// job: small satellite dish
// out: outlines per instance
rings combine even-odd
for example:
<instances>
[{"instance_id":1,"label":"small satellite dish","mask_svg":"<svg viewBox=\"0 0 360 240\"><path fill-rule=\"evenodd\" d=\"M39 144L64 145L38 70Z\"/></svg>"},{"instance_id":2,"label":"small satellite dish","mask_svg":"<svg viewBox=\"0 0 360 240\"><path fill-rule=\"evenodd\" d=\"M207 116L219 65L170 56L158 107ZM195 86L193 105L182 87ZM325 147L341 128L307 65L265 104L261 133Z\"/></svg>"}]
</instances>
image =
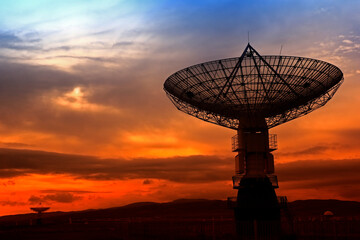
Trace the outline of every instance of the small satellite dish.
<instances>
[{"instance_id":1,"label":"small satellite dish","mask_svg":"<svg viewBox=\"0 0 360 240\"><path fill-rule=\"evenodd\" d=\"M42 213L50 209L50 207L42 207L40 202L40 206L36 207L31 207L30 209L35 212L37 213L37 217L36 222L37 225L42 225Z\"/></svg>"},{"instance_id":2,"label":"small satellite dish","mask_svg":"<svg viewBox=\"0 0 360 240\"><path fill-rule=\"evenodd\" d=\"M38 213L39 214L40 214L50 209L50 207L34 207L30 208L31 210Z\"/></svg>"}]
</instances>

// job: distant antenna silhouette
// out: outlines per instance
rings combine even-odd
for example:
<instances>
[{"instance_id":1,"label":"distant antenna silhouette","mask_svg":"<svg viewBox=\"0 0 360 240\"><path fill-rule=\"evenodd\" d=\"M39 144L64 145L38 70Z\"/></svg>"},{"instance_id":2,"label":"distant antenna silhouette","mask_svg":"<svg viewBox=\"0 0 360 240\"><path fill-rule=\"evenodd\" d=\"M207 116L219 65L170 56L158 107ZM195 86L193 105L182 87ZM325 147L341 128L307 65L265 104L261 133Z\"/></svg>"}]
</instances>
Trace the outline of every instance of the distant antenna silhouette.
<instances>
[{"instance_id":1,"label":"distant antenna silhouette","mask_svg":"<svg viewBox=\"0 0 360 240\"><path fill-rule=\"evenodd\" d=\"M277 177L274 173L274 158L271 152L277 149L276 135L270 135L268 129L305 115L316 109L325 105L333 96L343 81L343 74L338 67L322 61L308 58L273 55L262 56L248 43L240 57L219 60L203 63L188 67L173 74L164 82L164 90L173 103L179 110L205 121L236 130L237 134L232 139L232 150L237 153L235 158L236 174L233 178L233 188L238 190L237 202L235 210L235 216L237 223L237 229L241 239L265 239L261 232L257 232L258 224L271 224L267 227L276 235L279 228L280 218L280 209L274 188L278 188ZM252 226L253 231L244 228L244 226Z\"/></svg>"},{"instance_id":2,"label":"distant antenna silhouette","mask_svg":"<svg viewBox=\"0 0 360 240\"><path fill-rule=\"evenodd\" d=\"M41 206L37 207L31 207L30 209L35 212L37 213L37 220L36 218L37 225L41 225L42 223L42 213L50 209L50 207L42 207L41 204L42 203L38 204Z\"/></svg>"}]
</instances>

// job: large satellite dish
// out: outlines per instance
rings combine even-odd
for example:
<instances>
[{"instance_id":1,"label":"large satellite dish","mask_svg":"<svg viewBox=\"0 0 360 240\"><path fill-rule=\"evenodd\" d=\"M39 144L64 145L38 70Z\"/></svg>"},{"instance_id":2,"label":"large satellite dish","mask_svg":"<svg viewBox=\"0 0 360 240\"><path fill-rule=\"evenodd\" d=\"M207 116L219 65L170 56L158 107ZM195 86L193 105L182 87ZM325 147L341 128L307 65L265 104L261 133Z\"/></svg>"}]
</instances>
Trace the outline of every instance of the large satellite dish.
<instances>
[{"instance_id":1,"label":"large satellite dish","mask_svg":"<svg viewBox=\"0 0 360 240\"><path fill-rule=\"evenodd\" d=\"M261 56L249 43L242 55L236 58L231 58L207 62L188 67L171 75L164 83L164 89L169 97L178 109L186 113L206 121L230 128L237 129L249 119L266 119L267 126L270 128L304 115L326 104L332 97L342 82L343 74L339 68L331 64L319 60L301 57L272 55Z\"/></svg>"}]
</instances>

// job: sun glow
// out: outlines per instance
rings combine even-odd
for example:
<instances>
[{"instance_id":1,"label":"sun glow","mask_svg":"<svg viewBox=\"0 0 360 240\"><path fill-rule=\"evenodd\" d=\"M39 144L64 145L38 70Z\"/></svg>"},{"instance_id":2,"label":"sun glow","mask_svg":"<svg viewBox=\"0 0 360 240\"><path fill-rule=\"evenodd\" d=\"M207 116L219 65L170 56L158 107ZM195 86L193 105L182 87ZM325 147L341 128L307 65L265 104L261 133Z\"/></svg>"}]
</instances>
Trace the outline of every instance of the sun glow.
<instances>
[{"instance_id":1,"label":"sun glow","mask_svg":"<svg viewBox=\"0 0 360 240\"><path fill-rule=\"evenodd\" d=\"M55 102L56 104L73 110L80 111L103 112L101 111L112 112L118 112L118 109L93 103L90 103L87 98L89 93L88 93L82 89L84 88L79 87L75 87L72 91L66 93L59 97L55 97Z\"/></svg>"}]
</instances>

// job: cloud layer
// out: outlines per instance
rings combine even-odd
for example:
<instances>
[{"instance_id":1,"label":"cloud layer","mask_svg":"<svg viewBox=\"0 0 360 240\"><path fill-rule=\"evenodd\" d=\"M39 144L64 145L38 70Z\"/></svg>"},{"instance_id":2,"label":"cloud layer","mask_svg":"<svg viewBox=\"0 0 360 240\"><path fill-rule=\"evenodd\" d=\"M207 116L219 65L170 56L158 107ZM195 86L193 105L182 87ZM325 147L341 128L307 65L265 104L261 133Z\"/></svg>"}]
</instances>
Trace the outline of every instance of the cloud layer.
<instances>
[{"instance_id":1,"label":"cloud layer","mask_svg":"<svg viewBox=\"0 0 360 240\"><path fill-rule=\"evenodd\" d=\"M151 159L134 159L130 160L122 159L101 159L96 157L64 154L37 151L4 149L0 149L0 156L1 162L0 177L4 178L24 176L32 174L65 174L73 177L97 181L140 179L146 179L142 184L151 184L151 179L156 179L165 180L173 182L194 184L195 183L206 183L220 181L228 181L233 174L233 164L232 159L225 159L214 156L200 156L178 157ZM284 184L294 189L324 189L333 188L346 198L355 198L359 196L356 191L350 192L347 190L350 185L354 190L360 188L360 177L358 173L360 169L360 159L339 159L337 160L305 160L279 164L276 167L276 171L280 184ZM42 196L48 200L65 199L72 199L73 194L89 193L90 192L63 190L64 191L44 190L41 192L49 195Z\"/></svg>"},{"instance_id":2,"label":"cloud layer","mask_svg":"<svg viewBox=\"0 0 360 240\"><path fill-rule=\"evenodd\" d=\"M227 180L231 177L232 171L232 162L215 156L202 156L180 157L149 159L134 159L130 160L122 159L104 159L88 156L73 155L36 151L5 149L0 149L0 156L1 162L0 177L5 178L23 176L31 174L68 174L76 178L80 178L97 180L130 179L139 179L148 178L161 179L179 182L207 182Z\"/></svg>"}]
</instances>

